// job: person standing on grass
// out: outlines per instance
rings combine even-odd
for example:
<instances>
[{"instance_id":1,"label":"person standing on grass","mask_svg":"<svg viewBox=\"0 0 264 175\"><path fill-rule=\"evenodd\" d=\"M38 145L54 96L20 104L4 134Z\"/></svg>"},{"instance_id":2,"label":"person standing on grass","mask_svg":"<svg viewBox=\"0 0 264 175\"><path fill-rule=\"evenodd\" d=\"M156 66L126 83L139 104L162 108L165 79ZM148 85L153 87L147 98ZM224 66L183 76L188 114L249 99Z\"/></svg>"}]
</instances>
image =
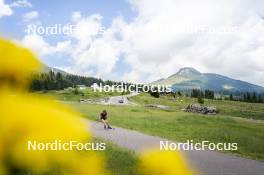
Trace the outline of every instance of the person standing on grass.
<instances>
[{"instance_id":1,"label":"person standing on grass","mask_svg":"<svg viewBox=\"0 0 264 175\"><path fill-rule=\"evenodd\" d=\"M104 129L112 129L112 128L109 124L107 120L107 115L108 115L106 110L103 110L100 114L100 118L102 122L104 125Z\"/></svg>"}]
</instances>

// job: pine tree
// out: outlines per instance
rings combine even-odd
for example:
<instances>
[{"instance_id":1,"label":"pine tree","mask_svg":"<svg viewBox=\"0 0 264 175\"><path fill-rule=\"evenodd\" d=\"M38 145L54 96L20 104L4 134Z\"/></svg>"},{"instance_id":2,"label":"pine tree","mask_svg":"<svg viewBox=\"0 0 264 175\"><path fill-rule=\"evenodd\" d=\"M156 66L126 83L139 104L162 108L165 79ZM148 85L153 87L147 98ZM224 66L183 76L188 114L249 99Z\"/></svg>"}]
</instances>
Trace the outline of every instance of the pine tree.
<instances>
[{"instance_id":1,"label":"pine tree","mask_svg":"<svg viewBox=\"0 0 264 175\"><path fill-rule=\"evenodd\" d=\"M232 102L234 99L233 98L233 94L232 95L231 93L229 98Z\"/></svg>"},{"instance_id":2,"label":"pine tree","mask_svg":"<svg viewBox=\"0 0 264 175\"><path fill-rule=\"evenodd\" d=\"M252 101L253 102L257 102L257 96L255 91L252 96L251 102Z\"/></svg>"},{"instance_id":3,"label":"pine tree","mask_svg":"<svg viewBox=\"0 0 264 175\"><path fill-rule=\"evenodd\" d=\"M258 97L258 103L263 103L264 102L263 97L260 93Z\"/></svg>"}]
</instances>

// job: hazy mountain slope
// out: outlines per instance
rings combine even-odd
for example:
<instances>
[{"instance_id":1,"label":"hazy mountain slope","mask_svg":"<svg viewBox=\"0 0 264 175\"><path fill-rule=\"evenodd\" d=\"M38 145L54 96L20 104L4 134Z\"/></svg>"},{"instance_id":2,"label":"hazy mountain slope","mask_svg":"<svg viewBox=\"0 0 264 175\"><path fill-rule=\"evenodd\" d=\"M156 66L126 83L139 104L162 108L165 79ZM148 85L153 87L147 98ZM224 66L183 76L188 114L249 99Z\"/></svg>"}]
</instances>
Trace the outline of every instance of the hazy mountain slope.
<instances>
[{"instance_id":1,"label":"hazy mountain slope","mask_svg":"<svg viewBox=\"0 0 264 175\"><path fill-rule=\"evenodd\" d=\"M169 78L159 80L152 83L150 84L168 85L172 85L174 90L181 90L198 88L199 89L209 89L217 91L222 91L226 90L229 91L252 92L254 91L259 93L263 93L264 91L264 87L263 87L256 85L251 84L243 81L237 80L231 78L216 74L208 73L201 73L193 68L182 68L175 74L168 77Z\"/></svg>"},{"instance_id":2,"label":"hazy mountain slope","mask_svg":"<svg viewBox=\"0 0 264 175\"><path fill-rule=\"evenodd\" d=\"M59 69L46 66L45 65L42 69L42 72L46 72L53 71L55 73L59 72L60 73L64 75L68 74L70 74L64 71Z\"/></svg>"}]
</instances>

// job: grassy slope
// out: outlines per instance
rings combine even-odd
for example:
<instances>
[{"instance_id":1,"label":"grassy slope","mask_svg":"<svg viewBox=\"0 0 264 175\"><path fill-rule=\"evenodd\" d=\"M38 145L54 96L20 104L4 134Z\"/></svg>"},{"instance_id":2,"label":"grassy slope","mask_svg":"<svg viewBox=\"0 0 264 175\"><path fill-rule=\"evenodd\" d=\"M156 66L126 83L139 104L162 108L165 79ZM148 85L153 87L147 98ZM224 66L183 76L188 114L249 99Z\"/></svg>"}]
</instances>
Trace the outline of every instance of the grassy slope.
<instances>
[{"instance_id":1,"label":"grassy slope","mask_svg":"<svg viewBox=\"0 0 264 175\"><path fill-rule=\"evenodd\" d=\"M142 105L137 106L108 106L85 104L74 102L69 104L82 113L84 117L94 120L98 120L98 115L102 109L107 109L110 115L110 120L114 125L141 131L148 134L155 135L174 140L179 141L193 140L197 142L205 140L208 140L212 142L237 142L239 146L239 150L233 153L235 153L255 159L264 160L264 122L244 119L242 118L252 118L262 120L264 119L264 104L253 104L237 102L210 100L206 100L206 105L216 106L220 110L220 114L213 116L207 116L182 112L181 109L192 103L196 103L196 99L186 98L161 97L157 99L151 97L147 94L143 94L130 98L135 102ZM143 107L147 104L160 104L170 106L171 110L163 110ZM91 92L88 98L94 98L97 96L106 96L110 94L95 94ZM49 94L61 99L64 95L58 95L57 92L52 92L47 94ZM74 95L70 95L74 97L67 98L67 100L73 99L76 102L79 97Z\"/></svg>"},{"instance_id":2,"label":"grassy slope","mask_svg":"<svg viewBox=\"0 0 264 175\"><path fill-rule=\"evenodd\" d=\"M253 119L264 120L264 104L256 103L249 103L232 101L216 100L206 100L205 98L205 105L211 106L215 106L219 110L221 115L226 115L234 117L238 117L247 118ZM189 104L197 103L197 100L192 98L187 98L183 97L178 99L171 96L163 96L160 98L153 98L151 97L147 94L141 94L141 95L133 97L132 96L132 100L143 105L148 104L161 104L170 106L174 109L180 109L184 108Z\"/></svg>"},{"instance_id":3,"label":"grassy slope","mask_svg":"<svg viewBox=\"0 0 264 175\"><path fill-rule=\"evenodd\" d=\"M235 153L255 159L264 160L264 123L244 120L238 120L230 115L224 114L213 116L206 116L183 112L179 110L186 102L179 100L178 103L172 101L168 99L154 99L145 95L133 97L133 100L139 102L146 104L146 103L157 104L157 103L171 106L171 110L167 111L165 110L146 108L142 106L127 107L117 106L108 106L92 105L76 103L71 104L88 118L97 121L99 112L103 109L107 109L110 115L110 121L115 125L127 128L141 131L148 134L155 135L174 140L180 141L193 140L197 142L207 140L217 143L218 142L237 142L239 146L239 150L232 153ZM238 113L236 116L241 117Z\"/></svg>"}]
</instances>

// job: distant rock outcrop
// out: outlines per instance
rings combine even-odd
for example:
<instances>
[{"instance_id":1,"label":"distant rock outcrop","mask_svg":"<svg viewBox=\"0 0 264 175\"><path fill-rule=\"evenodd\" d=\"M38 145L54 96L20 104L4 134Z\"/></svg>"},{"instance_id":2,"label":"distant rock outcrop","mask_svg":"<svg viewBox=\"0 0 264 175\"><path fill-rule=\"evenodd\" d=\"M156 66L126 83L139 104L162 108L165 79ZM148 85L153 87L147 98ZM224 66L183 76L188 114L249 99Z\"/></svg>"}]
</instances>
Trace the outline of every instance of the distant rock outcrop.
<instances>
[{"instance_id":1,"label":"distant rock outcrop","mask_svg":"<svg viewBox=\"0 0 264 175\"><path fill-rule=\"evenodd\" d=\"M200 106L202 105L196 104L191 104L193 105L189 105L184 109L183 110L183 111L188 112L198 113L202 114L215 115L217 114L217 109L214 107Z\"/></svg>"}]
</instances>

